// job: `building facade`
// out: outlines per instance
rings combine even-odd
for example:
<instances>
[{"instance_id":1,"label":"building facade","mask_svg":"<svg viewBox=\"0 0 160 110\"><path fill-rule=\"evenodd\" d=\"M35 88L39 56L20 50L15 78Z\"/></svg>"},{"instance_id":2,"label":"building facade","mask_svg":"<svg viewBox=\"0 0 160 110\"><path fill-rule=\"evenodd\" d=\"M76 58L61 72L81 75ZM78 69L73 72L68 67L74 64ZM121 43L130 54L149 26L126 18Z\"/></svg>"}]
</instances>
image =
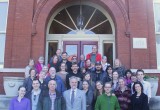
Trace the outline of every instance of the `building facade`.
<instances>
[{"instance_id":1,"label":"building facade","mask_svg":"<svg viewBox=\"0 0 160 110\"><path fill-rule=\"evenodd\" d=\"M85 54L91 51L92 45L97 45L99 53L107 56L110 63L113 64L113 59L118 58L121 60L123 65L127 68L132 68L155 69L160 68L159 47L160 49L159 37L160 29L158 11L156 11L154 15L154 10L160 9L159 0L140 0L142 1L136 0L26 0L2 0L1 4L6 2L7 3L5 7L8 7L8 16L6 15L7 22L6 23L6 27L3 27L4 30L0 31L1 36L1 40L3 47L1 45L1 65L3 65L3 68L23 68L27 65L30 58L37 60L39 56L45 56L45 63L47 64L48 60L55 52L59 47L62 51L66 51L70 54L68 55L77 54L79 58L79 54Z\"/></svg>"}]
</instances>

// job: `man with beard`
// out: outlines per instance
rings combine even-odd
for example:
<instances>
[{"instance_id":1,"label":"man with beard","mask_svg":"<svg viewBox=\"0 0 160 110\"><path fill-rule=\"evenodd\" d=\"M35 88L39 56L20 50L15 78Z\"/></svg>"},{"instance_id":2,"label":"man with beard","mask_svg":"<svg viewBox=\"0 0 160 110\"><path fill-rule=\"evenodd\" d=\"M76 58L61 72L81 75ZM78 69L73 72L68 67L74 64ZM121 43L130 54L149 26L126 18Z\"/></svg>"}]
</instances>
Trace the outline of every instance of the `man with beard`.
<instances>
[{"instance_id":1,"label":"man with beard","mask_svg":"<svg viewBox=\"0 0 160 110\"><path fill-rule=\"evenodd\" d=\"M101 62L96 62L95 65L95 72L94 70L91 74L92 78L92 82L93 80L96 84L97 81L103 81L103 79L106 75L105 71L103 71L102 67Z\"/></svg>"},{"instance_id":2,"label":"man with beard","mask_svg":"<svg viewBox=\"0 0 160 110\"><path fill-rule=\"evenodd\" d=\"M71 68L72 64L69 60L68 62L68 58L67 60L68 56L67 52L62 52L62 61L61 60L60 64L63 62L66 63L67 68L67 72L71 72L72 71Z\"/></svg>"},{"instance_id":3,"label":"man with beard","mask_svg":"<svg viewBox=\"0 0 160 110\"><path fill-rule=\"evenodd\" d=\"M83 76L79 71L78 73L78 68L79 68L77 63L72 63L72 68L71 66L72 72L68 72L70 73L66 75L66 83L67 89L70 89L69 78L73 76L77 77L78 83L78 88L79 86L79 82L82 81L83 77Z\"/></svg>"}]
</instances>

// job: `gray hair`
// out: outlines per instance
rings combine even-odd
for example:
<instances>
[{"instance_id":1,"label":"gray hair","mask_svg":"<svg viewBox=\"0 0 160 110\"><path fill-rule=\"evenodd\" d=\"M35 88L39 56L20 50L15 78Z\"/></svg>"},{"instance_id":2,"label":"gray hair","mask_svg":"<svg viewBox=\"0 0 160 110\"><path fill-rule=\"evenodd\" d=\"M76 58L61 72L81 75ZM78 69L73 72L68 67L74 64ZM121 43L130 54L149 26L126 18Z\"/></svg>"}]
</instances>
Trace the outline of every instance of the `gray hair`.
<instances>
[{"instance_id":1,"label":"gray hair","mask_svg":"<svg viewBox=\"0 0 160 110\"><path fill-rule=\"evenodd\" d=\"M105 56L103 56L102 59L107 59L107 57Z\"/></svg>"},{"instance_id":2,"label":"gray hair","mask_svg":"<svg viewBox=\"0 0 160 110\"><path fill-rule=\"evenodd\" d=\"M42 56L40 56L38 60L44 60L44 57Z\"/></svg>"},{"instance_id":3,"label":"gray hair","mask_svg":"<svg viewBox=\"0 0 160 110\"><path fill-rule=\"evenodd\" d=\"M74 76L71 76L69 79L70 82L72 79L76 79L77 83L78 81L78 77Z\"/></svg>"}]
</instances>

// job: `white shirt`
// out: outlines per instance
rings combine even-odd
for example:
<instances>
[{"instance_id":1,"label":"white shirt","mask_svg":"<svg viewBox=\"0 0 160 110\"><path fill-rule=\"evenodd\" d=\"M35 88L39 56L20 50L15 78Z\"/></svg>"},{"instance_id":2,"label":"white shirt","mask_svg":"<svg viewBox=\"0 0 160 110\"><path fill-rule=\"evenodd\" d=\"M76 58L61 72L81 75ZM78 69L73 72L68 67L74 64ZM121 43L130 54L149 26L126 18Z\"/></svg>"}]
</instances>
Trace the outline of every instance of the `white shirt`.
<instances>
[{"instance_id":1,"label":"white shirt","mask_svg":"<svg viewBox=\"0 0 160 110\"><path fill-rule=\"evenodd\" d=\"M134 94L133 87L134 83L132 81L131 86L131 93Z\"/></svg>"},{"instance_id":2,"label":"white shirt","mask_svg":"<svg viewBox=\"0 0 160 110\"><path fill-rule=\"evenodd\" d=\"M106 64L101 63L102 65L103 71L106 71L106 68L111 65L108 63L104 63Z\"/></svg>"},{"instance_id":3,"label":"white shirt","mask_svg":"<svg viewBox=\"0 0 160 110\"><path fill-rule=\"evenodd\" d=\"M146 81L143 81L141 82L143 86L143 93L147 95L149 99L150 97L151 99L151 84L150 83Z\"/></svg>"}]
</instances>

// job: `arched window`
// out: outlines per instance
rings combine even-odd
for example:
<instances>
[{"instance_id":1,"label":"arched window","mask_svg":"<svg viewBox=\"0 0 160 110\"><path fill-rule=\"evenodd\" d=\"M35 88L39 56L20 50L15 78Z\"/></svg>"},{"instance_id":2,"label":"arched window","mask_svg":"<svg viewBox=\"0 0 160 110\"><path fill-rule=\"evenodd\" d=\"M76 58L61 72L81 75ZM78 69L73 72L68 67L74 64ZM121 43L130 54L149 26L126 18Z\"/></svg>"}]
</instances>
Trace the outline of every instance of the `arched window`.
<instances>
[{"instance_id":1,"label":"arched window","mask_svg":"<svg viewBox=\"0 0 160 110\"><path fill-rule=\"evenodd\" d=\"M109 21L107 17L99 10L95 7L90 6L86 5L73 5L68 7L67 7L58 12L58 13L54 18L49 29L49 34L76 34L80 33L89 34L113 34L113 33L110 22Z\"/></svg>"}]
</instances>

